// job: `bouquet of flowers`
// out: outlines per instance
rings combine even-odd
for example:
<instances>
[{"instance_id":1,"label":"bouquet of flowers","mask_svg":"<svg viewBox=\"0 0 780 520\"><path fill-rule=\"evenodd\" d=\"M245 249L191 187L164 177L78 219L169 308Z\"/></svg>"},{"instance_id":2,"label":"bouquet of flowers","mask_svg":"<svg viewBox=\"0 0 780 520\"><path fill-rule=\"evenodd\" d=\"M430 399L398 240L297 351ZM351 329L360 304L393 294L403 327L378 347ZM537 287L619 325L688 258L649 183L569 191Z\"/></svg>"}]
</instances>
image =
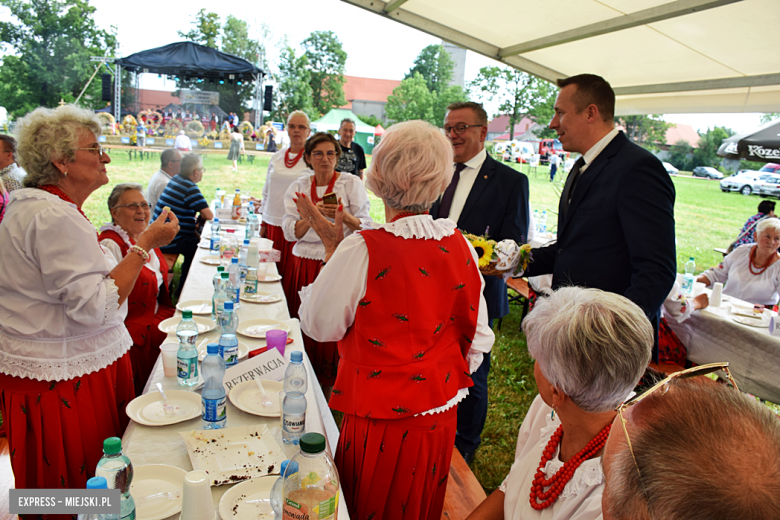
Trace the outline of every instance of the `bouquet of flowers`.
<instances>
[{"instance_id":1,"label":"bouquet of flowers","mask_svg":"<svg viewBox=\"0 0 780 520\"><path fill-rule=\"evenodd\" d=\"M475 249L479 257L478 266L479 268L486 267L490 262L498 259L495 253L494 249L497 244L494 240L489 239L487 235L480 236L471 234L461 231L463 235Z\"/></svg>"},{"instance_id":2,"label":"bouquet of flowers","mask_svg":"<svg viewBox=\"0 0 780 520\"><path fill-rule=\"evenodd\" d=\"M503 240L495 246L494 253L498 259L495 269L504 270L516 277L524 274L527 269L529 264L533 261L531 245L526 243L521 245L512 240Z\"/></svg>"}]
</instances>

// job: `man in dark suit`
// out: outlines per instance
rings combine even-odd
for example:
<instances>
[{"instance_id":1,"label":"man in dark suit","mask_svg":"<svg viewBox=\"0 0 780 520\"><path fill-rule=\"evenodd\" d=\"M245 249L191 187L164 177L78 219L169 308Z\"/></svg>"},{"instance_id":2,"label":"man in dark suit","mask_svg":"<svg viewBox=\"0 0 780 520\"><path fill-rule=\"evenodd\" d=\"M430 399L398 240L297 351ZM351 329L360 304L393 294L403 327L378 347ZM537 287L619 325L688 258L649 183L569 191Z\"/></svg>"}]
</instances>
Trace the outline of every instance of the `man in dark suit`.
<instances>
[{"instance_id":1,"label":"man in dark suit","mask_svg":"<svg viewBox=\"0 0 780 520\"><path fill-rule=\"evenodd\" d=\"M533 260L526 274L530 276L553 273L553 288L571 284L610 291L625 296L643 309L657 331L660 307L673 286L676 274L675 227L674 216L675 188L661 162L649 152L628 140L623 133L614 128L614 93L609 83L599 76L584 74L557 81L561 88L555 103L555 114L549 126L556 131L565 151L582 153L570 172L559 202L557 242L533 251ZM657 362L657 347L653 356Z\"/></svg>"},{"instance_id":2,"label":"man in dark suit","mask_svg":"<svg viewBox=\"0 0 780 520\"><path fill-rule=\"evenodd\" d=\"M451 103L445 116L444 129L453 146L456 171L452 181L440 200L433 204L430 212L433 218L449 218L457 223L459 229L477 235L487 235L497 241L509 238L523 244L527 240L529 221L529 194L528 181L525 175L494 160L485 152L484 143L487 133L487 114L480 104L471 102ZM456 442L456 446L469 464L479 444L487 413L487 379L490 366L490 354L486 354L482 364L472 376L474 386L469 389L469 396L459 404ZM499 276L489 275L485 277L484 295L487 303L489 321L500 318L509 313L506 282ZM484 271L493 274L499 273L489 270Z\"/></svg>"}]
</instances>

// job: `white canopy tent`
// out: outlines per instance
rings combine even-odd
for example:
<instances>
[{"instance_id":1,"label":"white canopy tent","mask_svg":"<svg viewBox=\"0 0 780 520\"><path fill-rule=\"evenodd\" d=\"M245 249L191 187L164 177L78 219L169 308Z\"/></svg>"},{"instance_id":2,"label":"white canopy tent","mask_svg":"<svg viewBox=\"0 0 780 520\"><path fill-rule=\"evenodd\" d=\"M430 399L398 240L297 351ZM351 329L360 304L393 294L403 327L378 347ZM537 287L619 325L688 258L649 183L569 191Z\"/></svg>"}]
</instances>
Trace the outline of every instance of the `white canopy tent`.
<instances>
[{"instance_id":1,"label":"white canopy tent","mask_svg":"<svg viewBox=\"0 0 780 520\"><path fill-rule=\"evenodd\" d=\"M601 75L611 83L617 95L616 112L621 115L702 112L780 112L780 0L540 0L389 0L342 0L551 81L585 72Z\"/></svg>"}]
</instances>

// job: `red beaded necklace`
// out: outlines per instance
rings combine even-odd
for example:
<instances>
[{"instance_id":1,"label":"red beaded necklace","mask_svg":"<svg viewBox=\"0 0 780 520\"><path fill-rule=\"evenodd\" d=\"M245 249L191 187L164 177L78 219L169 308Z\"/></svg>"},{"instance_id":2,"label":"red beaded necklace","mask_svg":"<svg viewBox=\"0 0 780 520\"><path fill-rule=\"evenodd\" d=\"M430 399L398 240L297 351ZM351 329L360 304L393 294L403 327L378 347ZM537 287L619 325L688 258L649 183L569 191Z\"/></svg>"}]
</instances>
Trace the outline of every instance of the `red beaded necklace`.
<instances>
[{"instance_id":1,"label":"red beaded necklace","mask_svg":"<svg viewBox=\"0 0 780 520\"><path fill-rule=\"evenodd\" d=\"M420 215L423 214L427 214L430 212L426 211L422 213L420 213L404 212L397 215L391 219L390 223L392 223L403 218Z\"/></svg>"},{"instance_id":2,"label":"red beaded necklace","mask_svg":"<svg viewBox=\"0 0 780 520\"><path fill-rule=\"evenodd\" d=\"M289 169L293 168L299 161L303 155L304 149L301 149L296 156L292 160L290 157L290 147L288 147L285 153L284 160L285 166Z\"/></svg>"},{"instance_id":3,"label":"red beaded necklace","mask_svg":"<svg viewBox=\"0 0 780 520\"><path fill-rule=\"evenodd\" d=\"M317 191L316 176L313 176L311 186L311 198L313 203L315 204L323 200L322 198L317 196ZM325 191L325 194L332 193L336 181L340 173L334 171L332 178L328 185Z\"/></svg>"},{"instance_id":4,"label":"red beaded necklace","mask_svg":"<svg viewBox=\"0 0 780 520\"><path fill-rule=\"evenodd\" d=\"M755 245L751 250L749 257L749 268L750 272L754 275L759 275L763 273L772 264L771 257L767 263L767 265L762 268L760 268L754 264L757 248ZM755 266L756 271L753 270Z\"/></svg>"},{"instance_id":5,"label":"red beaded necklace","mask_svg":"<svg viewBox=\"0 0 780 520\"><path fill-rule=\"evenodd\" d=\"M563 436L563 426L560 425L550 439L542 455L530 492L530 505L537 510L542 510L553 504L583 461L591 458L603 448L607 440L612 425L609 424L578 453L569 460L549 479L544 479L544 470L546 463L554 457ZM547 491L542 490L549 487Z\"/></svg>"}]
</instances>

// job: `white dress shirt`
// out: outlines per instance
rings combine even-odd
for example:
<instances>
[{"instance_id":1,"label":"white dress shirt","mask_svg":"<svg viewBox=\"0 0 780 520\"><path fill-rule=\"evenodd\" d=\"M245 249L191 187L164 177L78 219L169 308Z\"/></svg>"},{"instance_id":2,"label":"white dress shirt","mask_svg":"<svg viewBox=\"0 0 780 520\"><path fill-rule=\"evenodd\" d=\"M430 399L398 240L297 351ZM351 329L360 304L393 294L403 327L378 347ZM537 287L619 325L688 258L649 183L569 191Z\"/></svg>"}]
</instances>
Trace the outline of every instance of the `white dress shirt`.
<instances>
[{"instance_id":1,"label":"white dress shirt","mask_svg":"<svg viewBox=\"0 0 780 520\"><path fill-rule=\"evenodd\" d=\"M285 155L289 147L275 153L269 163L265 182L262 193L262 221L273 226L281 226L285 213L284 196L291 184L299 178L313 173L306 164L302 156L293 168L288 168L285 164ZM291 158L295 157L291 153Z\"/></svg>"},{"instance_id":2,"label":"white dress shirt","mask_svg":"<svg viewBox=\"0 0 780 520\"><path fill-rule=\"evenodd\" d=\"M441 217L446 217L457 223L461 214L474 183L487 156L486 150L484 148L477 154L465 163L465 167L460 173L460 178L454 194L450 210L449 216L441 215Z\"/></svg>"},{"instance_id":3,"label":"white dress shirt","mask_svg":"<svg viewBox=\"0 0 780 520\"><path fill-rule=\"evenodd\" d=\"M619 129L613 129L587 151L584 155L584 163L580 170L581 173L585 171L588 167L606 147L619 133Z\"/></svg>"},{"instance_id":4,"label":"white dress shirt","mask_svg":"<svg viewBox=\"0 0 780 520\"><path fill-rule=\"evenodd\" d=\"M147 189L147 199L153 213L160 196L163 191L172 177L162 170L158 170L150 179Z\"/></svg>"},{"instance_id":5,"label":"white dress shirt","mask_svg":"<svg viewBox=\"0 0 780 520\"><path fill-rule=\"evenodd\" d=\"M369 261L368 247L359 232L345 238L318 276L315 282L301 289L301 304L299 311L302 331L310 337L320 342L340 341L352 325L360 302L366 293ZM420 215L401 219L393 223L373 225L377 229L384 229L398 237L438 240L456 233L456 224L448 219L434 219L429 215ZM467 358L471 374L481 365L484 353L490 352L495 339L494 334L488 325L487 305L483 294L485 282L480 275L479 305L476 331ZM461 388L455 397L442 406L422 413L438 413L452 407L468 395L468 388ZM474 265L479 265L476 251L469 245Z\"/></svg>"},{"instance_id":6,"label":"white dress shirt","mask_svg":"<svg viewBox=\"0 0 780 520\"><path fill-rule=\"evenodd\" d=\"M97 371L110 365L126 353L132 345L132 340L123 323L127 312L127 302L120 307L118 290L109 273L116 265L113 255L99 246L95 229L79 212L75 205L40 189L28 188L13 191L0 231L0 300L0 372L8 375L47 381L67 380Z\"/></svg>"}]
</instances>

